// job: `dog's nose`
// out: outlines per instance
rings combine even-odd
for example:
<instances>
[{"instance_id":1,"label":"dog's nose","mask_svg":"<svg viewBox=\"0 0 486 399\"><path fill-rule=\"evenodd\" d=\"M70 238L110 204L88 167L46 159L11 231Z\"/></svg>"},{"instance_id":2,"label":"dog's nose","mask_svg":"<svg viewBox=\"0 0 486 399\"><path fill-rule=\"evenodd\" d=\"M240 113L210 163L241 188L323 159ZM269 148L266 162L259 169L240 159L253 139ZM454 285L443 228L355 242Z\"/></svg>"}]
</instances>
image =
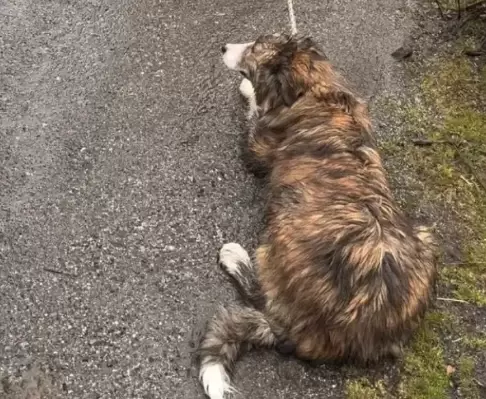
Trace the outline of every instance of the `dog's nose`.
<instances>
[{"instance_id":1,"label":"dog's nose","mask_svg":"<svg viewBox=\"0 0 486 399\"><path fill-rule=\"evenodd\" d=\"M222 53L224 54L227 50L227 46L225 45L224 44L221 48Z\"/></svg>"}]
</instances>

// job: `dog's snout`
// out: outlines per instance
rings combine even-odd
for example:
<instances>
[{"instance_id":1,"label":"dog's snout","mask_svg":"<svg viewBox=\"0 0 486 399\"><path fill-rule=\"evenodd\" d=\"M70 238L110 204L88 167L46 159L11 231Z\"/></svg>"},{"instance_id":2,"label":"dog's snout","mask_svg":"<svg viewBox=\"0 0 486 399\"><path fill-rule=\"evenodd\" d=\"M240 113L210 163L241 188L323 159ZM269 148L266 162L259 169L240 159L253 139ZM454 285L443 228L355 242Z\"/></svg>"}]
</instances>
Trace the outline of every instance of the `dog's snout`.
<instances>
[{"instance_id":1,"label":"dog's snout","mask_svg":"<svg viewBox=\"0 0 486 399\"><path fill-rule=\"evenodd\" d=\"M252 43L235 44L237 43L227 43L221 48L223 55L223 61L228 68L232 70L240 70L241 63L244 62L245 52L248 47Z\"/></svg>"}]
</instances>

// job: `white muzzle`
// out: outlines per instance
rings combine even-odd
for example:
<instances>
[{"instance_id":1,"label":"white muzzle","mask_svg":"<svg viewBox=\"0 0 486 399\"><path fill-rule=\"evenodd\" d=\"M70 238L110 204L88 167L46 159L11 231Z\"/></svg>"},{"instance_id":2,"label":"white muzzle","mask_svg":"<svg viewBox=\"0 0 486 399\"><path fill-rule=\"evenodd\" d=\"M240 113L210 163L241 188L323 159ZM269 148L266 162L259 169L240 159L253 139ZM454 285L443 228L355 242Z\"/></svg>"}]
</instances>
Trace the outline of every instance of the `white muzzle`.
<instances>
[{"instance_id":1,"label":"white muzzle","mask_svg":"<svg viewBox=\"0 0 486 399\"><path fill-rule=\"evenodd\" d=\"M246 49L252 45L253 45L253 41L249 43L237 44L227 44L222 47L223 57L223 61L228 68L232 70L238 70L241 60Z\"/></svg>"}]
</instances>

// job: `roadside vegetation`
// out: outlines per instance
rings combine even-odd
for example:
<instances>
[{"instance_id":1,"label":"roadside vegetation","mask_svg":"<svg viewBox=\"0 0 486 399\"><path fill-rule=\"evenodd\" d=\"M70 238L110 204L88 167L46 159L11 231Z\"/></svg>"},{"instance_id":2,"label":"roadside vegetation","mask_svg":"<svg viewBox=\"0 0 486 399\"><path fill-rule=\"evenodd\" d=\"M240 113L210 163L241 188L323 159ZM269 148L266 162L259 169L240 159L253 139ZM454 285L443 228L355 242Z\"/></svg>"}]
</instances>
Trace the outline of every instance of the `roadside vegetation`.
<instances>
[{"instance_id":1,"label":"roadside vegetation","mask_svg":"<svg viewBox=\"0 0 486 399\"><path fill-rule=\"evenodd\" d=\"M348 379L345 390L347 399L364 398L435 399L452 398L477 399L486 397L486 47L486 8L482 2L461 0L461 12L459 16L457 1L444 0L439 2L431 2L439 12L446 37L433 49L415 49L412 59L404 61L410 91L399 98L388 98L375 105L387 130L394 129L394 134L382 134L380 147L399 201L406 211L416 218L434 227L442 249L437 303L404 355L394 376L384 373Z\"/></svg>"}]
</instances>

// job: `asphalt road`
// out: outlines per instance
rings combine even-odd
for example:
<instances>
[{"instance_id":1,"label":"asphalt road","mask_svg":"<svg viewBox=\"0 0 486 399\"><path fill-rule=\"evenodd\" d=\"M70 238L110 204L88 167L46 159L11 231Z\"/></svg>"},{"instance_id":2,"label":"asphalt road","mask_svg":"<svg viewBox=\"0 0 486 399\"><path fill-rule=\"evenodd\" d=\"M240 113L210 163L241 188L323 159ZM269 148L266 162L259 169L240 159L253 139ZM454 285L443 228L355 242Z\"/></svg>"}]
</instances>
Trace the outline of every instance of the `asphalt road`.
<instances>
[{"instance_id":1,"label":"asphalt road","mask_svg":"<svg viewBox=\"0 0 486 399\"><path fill-rule=\"evenodd\" d=\"M189 335L195 325L211 315L218 304L234 300L235 294L215 265L216 252L225 241L237 241L249 249L255 246L261 215L261 198L257 182L243 170L238 143L244 133L242 104L236 92L239 77L225 70L218 53L222 43L249 40L261 33L289 30L286 0L138 0L17 0L0 2L0 378L0 396L10 398L152 398L191 399L204 397L191 369ZM365 97L375 99L400 88L400 71L389 54L400 46L413 28L405 0L295 0L298 30L312 34ZM252 353L240 362L234 379L242 398L341 398L344 371L326 366L314 369L271 353Z\"/></svg>"}]
</instances>

